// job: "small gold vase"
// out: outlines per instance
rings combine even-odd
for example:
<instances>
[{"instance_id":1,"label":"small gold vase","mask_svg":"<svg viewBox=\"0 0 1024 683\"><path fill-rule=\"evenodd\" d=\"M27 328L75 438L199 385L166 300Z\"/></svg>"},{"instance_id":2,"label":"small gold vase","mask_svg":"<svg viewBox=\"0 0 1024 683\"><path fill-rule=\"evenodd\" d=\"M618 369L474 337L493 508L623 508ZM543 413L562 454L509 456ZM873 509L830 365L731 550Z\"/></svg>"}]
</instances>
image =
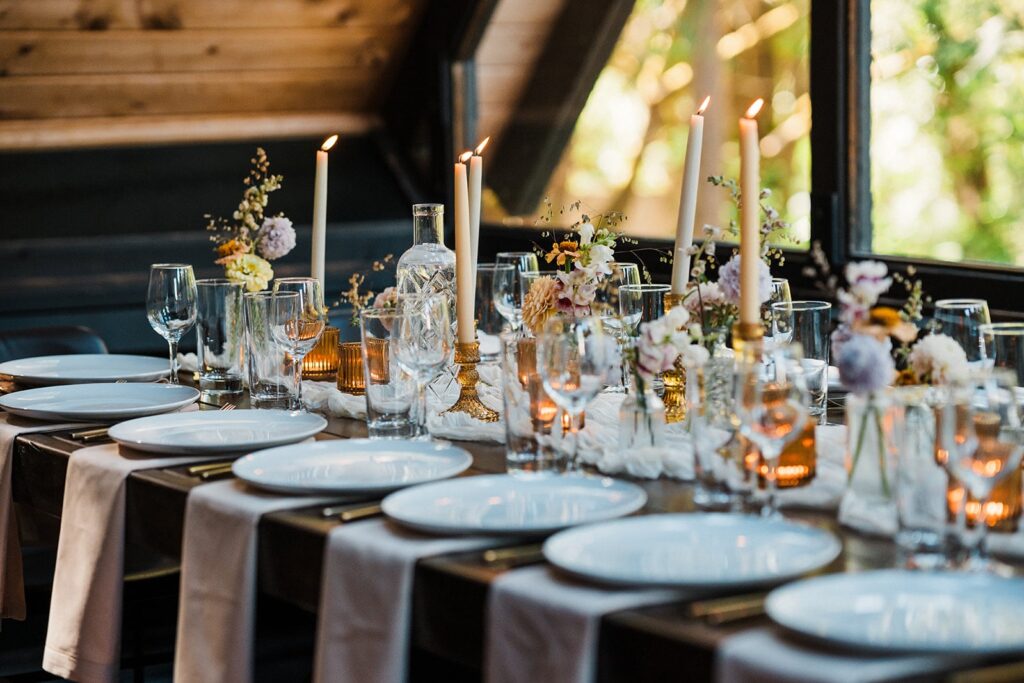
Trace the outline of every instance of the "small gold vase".
<instances>
[{"instance_id":1,"label":"small gold vase","mask_svg":"<svg viewBox=\"0 0 1024 683\"><path fill-rule=\"evenodd\" d=\"M662 399L665 407L665 417L666 423L673 423L683 421L686 415L686 370L677 360L674 368L662 373L664 392ZM670 311L672 308L682 306L685 296L681 294L676 294L669 292L664 295L664 307L666 312Z\"/></svg>"},{"instance_id":2,"label":"small gold vase","mask_svg":"<svg viewBox=\"0 0 1024 683\"><path fill-rule=\"evenodd\" d=\"M302 374L304 379L315 380L328 380L333 378L339 370L339 348L340 330L332 326L327 326L316 344L303 360Z\"/></svg>"}]
</instances>

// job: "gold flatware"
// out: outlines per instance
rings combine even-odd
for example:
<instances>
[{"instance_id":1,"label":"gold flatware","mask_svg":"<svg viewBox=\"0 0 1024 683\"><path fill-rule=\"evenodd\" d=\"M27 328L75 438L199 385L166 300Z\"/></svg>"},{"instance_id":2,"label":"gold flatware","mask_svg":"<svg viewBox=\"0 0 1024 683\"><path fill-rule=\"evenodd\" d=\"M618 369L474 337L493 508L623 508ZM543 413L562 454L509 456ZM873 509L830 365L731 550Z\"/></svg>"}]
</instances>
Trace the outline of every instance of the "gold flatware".
<instances>
[{"instance_id":1,"label":"gold flatware","mask_svg":"<svg viewBox=\"0 0 1024 683\"><path fill-rule=\"evenodd\" d=\"M210 468L203 471L198 474L199 478L205 481L215 477L223 476L232 472L232 467L233 463L229 463L216 468Z\"/></svg>"},{"instance_id":2,"label":"gold flatware","mask_svg":"<svg viewBox=\"0 0 1024 683\"><path fill-rule=\"evenodd\" d=\"M221 469L233 465L233 460L229 461L222 461L212 462L189 466L187 470L188 474L192 475L196 475L212 469Z\"/></svg>"},{"instance_id":3,"label":"gold flatware","mask_svg":"<svg viewBox=\"0 0 1024 683\"><path fill-rule=\"evenodd\" d=\"M86 441L106 436L109 428L107 427L102 427L98 428L93 428L86 430L71 432L70 436L72 439Z\"/></svg>"},{"instance_id":4,"label":"gold flatware","mask_svg":"<svg viewBox=\"0 0 1024 683\"><path fill-rule=\"evenodd\" d=\"M544 561L544 557L541 544L533 543L525 545L490 549L483 552L482 559L485 564L496 567L510 568L538 563Z\"/></svg>"},{"instance_id":5,"label":"gold flatware","mask_svg":"<svg viewBox=\"0 0 1024 683\"><path fill-rule=\"evenodd\" d=\"M713 626L760 616L764 613L764 605L767 594L762 592L698 601L691 604L688 611L692 617L702 619Z\"/></svg>"},{"instance_id":6,"label":"gold flatware","mask_svg":"<svg viewBox=\"0 0 1024 683\"><path fill-rule=\"evenodd\" d=\"M1024 660L1002 664L987 666L975 669L951 673L947 679L948 683L1010 683L1024 680Z\"/></svg>"},{"instance_id":7,"label":"gold flatware","mask_svg":"<svg viewBox=\"0 0 1024 683\"><path fill-rule=\"evenodd\" d=\"M344 523L355 521L377 516L382 514L382 509L380 503L373 503L357 507L350 508L343 511L338 515L338 519Z\"/></svg>"}]
</instances>

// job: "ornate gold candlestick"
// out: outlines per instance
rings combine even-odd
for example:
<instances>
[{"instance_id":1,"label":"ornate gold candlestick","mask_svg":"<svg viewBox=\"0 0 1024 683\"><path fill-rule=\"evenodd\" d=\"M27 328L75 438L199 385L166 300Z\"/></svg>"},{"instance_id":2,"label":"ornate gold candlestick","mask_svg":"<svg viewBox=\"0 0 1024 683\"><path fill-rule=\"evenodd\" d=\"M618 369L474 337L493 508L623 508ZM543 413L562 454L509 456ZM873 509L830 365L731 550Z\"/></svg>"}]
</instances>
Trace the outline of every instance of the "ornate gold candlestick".
<instances>
[{"instance_id":1,"label":"ornate gold candlestick","mask_svg":"<svg viewBox=\"0 0 1024 683\"><path fill-rule=\"evenodd\" d=\"M456 378L461 388L459 397L455 404L448 409L445 413L461 412L483 422L498 422L499 414L482 403L477 392L477 385L479 381L479 374L475 366L480 362L479 342L455 343L455 361L460 367Z\"/></svg>"},{"instance_id":2,"label":"ornate gold candlestick","mask_svg":"<svg viewBox=\"0 0 1024 683\"><path fill-rule=\"evenodd\" d=\"M663 372L662 376L664 387L663 401L665 408L665 417L667 424L682 421L686 414L686 370L677 359L674 369ZM664 307L666 312L675 307L682 306L686 295L669 292L664 295Z\"/></svg>"}]
</instances>

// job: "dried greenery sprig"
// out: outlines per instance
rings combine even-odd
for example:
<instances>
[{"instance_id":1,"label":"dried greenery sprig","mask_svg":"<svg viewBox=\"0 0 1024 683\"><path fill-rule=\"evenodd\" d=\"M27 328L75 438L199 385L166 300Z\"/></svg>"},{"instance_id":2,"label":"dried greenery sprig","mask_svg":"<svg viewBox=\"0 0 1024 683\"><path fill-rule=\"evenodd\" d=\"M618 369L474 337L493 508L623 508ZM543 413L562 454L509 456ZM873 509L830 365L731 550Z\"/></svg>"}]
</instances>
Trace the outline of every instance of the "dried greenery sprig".
<instances>
[{"instance_id":1,"label":"dried greenery sprig","mask_svg":"<svg viewBox=\"0 0 1024 683\"><path fill-rule=\"evenodd\" d=\"M352 308L351 324L354 326L359 324L359 316L361 311L369 306L379 294L370 289L362 290L366 280L367 271L358 271L350 275L348 279L348 289L342 291L339 298L330 304L332 308L336 308L343 303L349 304ZM394 255L389 253L381 259L373 261L369 270L372 274L386 271L394 259ZM394 291L393 286L382 290L381 294L388 294L389 290ZM387 298L390 302L393 297L389 295Z\"/></svg>"}]
</instances>

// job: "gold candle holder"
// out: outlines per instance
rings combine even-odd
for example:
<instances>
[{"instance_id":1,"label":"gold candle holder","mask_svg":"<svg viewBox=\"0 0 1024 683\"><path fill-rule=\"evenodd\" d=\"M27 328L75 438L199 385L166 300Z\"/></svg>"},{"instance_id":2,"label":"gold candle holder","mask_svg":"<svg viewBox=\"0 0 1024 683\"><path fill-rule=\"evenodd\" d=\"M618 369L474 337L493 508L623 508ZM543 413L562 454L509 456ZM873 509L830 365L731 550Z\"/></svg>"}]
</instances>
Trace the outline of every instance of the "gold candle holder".
<instances>
[{"instance_id":1,"label":"gold candle holder","mask_svg":"<svg viewBox=\"0 0 1024 683\"><path fill-rule=\"evenodd\" d=\"M363 395L365 391L365 383L363 371L361 346L360 342L345 342L338 345L338 350L340 359L337 371L337 388L342 392L355 395Z\"/></svg>"},{"instance_id":2,"label":"gold candle holder","mask_svg":"<svg viewBox=\"0 0 1024 683\"><path fill-rule=\"evenodd\" d=\"M794 440L787 444L780 455L776 469L776 485L778 489L793 488L808 484L816 477L816 440L815 435L817 422L813 418L808 420L800 435ZM765 478L768 473L767 465L758 454L759 468L759 487L763 489L766 484Z\"/></svg>"},{"instance_id":3,"label":"gold candle holder","mask_svg":"<svg viewBox=\"0 0 1024 683\"><path fill-rule=\"evenodd\" d=\"M983 521L993 532L1013 533L1018 530L1022 509L1021 491L1022 481L1021 467L1017 467L993 487L990 497L983 510L979 500L967 493L965 488L955 479L951 477L947 489L947 518L950 523L955 523L966 492L966 500L965 520L968 528L973 528Z\"/></svg>"},{"instance_id":4,"label":"gold candle holder","mask_svg":"<svg viewBox=\"0 0 1024 683\"><path fill-rule=\"evenodd\" d=\"M457 342L455 346L455 361L460 367L456 378L461 388L459 397L455 404L448 409L445 413L463 412L482 422L498 422L499 414L482 403L477 392L477 385L479 381L479 374L476 367L480 361L479 342L463 343Z\"/></svg>"},{"instance_id":5,"label":"gold candle holder","mask_svg":"<svg viewBox=\"0 0 1024 683\"><path fill-rule=\"evenodd\" d=\"M764 327L760 322L752 323L736 322L732 328L732 343L734 352L738 360L745 363L753 363L760 362L763 356L764 344Z\"/></svg>"},{"instance_id":6,"label":"gold candle holder","mask_svg":"<svg viewBox=\"0 0 1024 683\"><path fill-rule=\"evenodd\" d=\"M338 373L340 360L339 349L340 330L332 326L327 326L316 344L303 360L302 374L304 379L319 380L331 379Z\"/></svg>"},{"instance_id":7,"label":"gold candle holder","mask_svg":"<svg viewBox=\"0 0 1024 683\"><path fill-rule=\"evenodd\" d=\"M675 368L662 373L664 392L662 399L665 407L665 418L667 423L681 422L686 417L686 371L677 358ZM682 306L685 296L669 292L664 295L664 307L667 312L673 308Z\"/></svg>"}]
</instances>

